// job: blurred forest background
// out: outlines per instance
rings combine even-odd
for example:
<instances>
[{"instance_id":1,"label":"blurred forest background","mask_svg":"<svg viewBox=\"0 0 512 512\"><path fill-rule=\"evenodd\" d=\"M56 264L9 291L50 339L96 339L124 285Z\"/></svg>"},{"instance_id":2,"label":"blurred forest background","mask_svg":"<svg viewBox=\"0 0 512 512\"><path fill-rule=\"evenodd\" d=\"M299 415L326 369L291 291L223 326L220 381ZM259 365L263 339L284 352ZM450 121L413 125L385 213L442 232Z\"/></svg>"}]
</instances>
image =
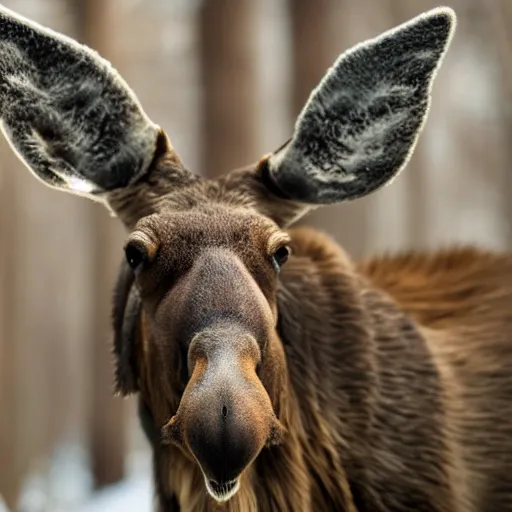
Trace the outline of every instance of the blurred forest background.
<instances>
[{"instance_id":1,"label":"blurred forest background","mask_svg":"<svg viewBox=\"0 0 512 512\"><path fill-rule=\"evenodd\" d=\"M101 206L45 188L21 165L2 138L0 145L0 494L11 511L58 512L105 510L151 510L150 457L136 418L133 399L113 398L109 320L111 291L125 233ZM3 0L3 5L92 46L112 62L136 92L149 116L166 130L187 167L210 177L250 162L276 148L290 136L295 118L310 92L340 52L439 4L436 0ZM450 242L473 242L500 249L511 246L512 190L512 2L508 0L446 0L458 12L458 31L434 87L432 108L426 128L409 165L392 186L357 202L321 210L303 220L334 235L356 258L377 251L437 247Z\"/></svg>"}]
</instances>

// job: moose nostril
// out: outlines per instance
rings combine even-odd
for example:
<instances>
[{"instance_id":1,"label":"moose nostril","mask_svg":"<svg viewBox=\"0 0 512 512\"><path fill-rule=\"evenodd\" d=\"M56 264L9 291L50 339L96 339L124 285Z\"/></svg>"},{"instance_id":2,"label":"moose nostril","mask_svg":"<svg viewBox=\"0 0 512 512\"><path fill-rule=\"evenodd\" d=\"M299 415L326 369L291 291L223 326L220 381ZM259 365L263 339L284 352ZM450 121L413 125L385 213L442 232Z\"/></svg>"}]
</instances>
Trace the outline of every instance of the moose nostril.
<instances>
[{"instance_id":1,"label":"moose nostril","mask_svg":"<svg viewBox=\"0 0 512 512\"><path fill-rule=\"evenodd\" d=\"M221 489L222 493L235 492L235 487L228 483L234 480L236 485L237 480L242 472L252 460L260 451L258 432L253 423L249 422L245 414L238 412L236 403L233 403L229 397L220 400L210 408L207 403L203 408L211 412L204 418L199 418L192 422L186 432L186 436L189 448L200 465L209 489ZM226 490L232 488L231 492Z\"/></svg>"}]
</instances>

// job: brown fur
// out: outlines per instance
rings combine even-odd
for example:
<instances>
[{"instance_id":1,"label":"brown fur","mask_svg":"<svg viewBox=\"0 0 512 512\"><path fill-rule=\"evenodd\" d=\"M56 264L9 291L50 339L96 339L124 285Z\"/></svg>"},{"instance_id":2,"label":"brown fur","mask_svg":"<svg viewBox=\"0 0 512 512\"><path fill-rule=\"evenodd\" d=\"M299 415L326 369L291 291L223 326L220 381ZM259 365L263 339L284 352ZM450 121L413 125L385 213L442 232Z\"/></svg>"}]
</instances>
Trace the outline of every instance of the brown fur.
<instances>
[{"instance_id":1,"label":"brown fur","mask_svg":"<svg viewBox=\"0 0 512 512\"><path fill-rule=\"evenodd\" d=\"M427 511L446 512L512 510L512 455L507 448L512 440L512 390L507 361L511 361L512 293L512 258L507 254L497 254L472 248L455 248L428 254L415 252L356 263L325 235L309 229L289 229L293 254L277 277L264 259L270 239L287 236L278 226L287 223L282 211L293 212L293 204L273 215L274 202L250 186L257 172L247 168L214 182L205 182L167 194L164 212L140 220L134 231L149 229L159 241L160 262L138 278L145 309L145 334L140 342L139 362L141 401L156 432L177 412L187 381L182 372L184 363L173 347L174 326L195 309L177 307L187 287L195 288L187 276L206 247L228 247L238 266L232 279L225 279L226 291L218 290L207 301L228 297L235 281L255 282L271 308L254 325L270 322L269 343L259 375L286 433L281 444L264 448L243 473L239 492L225 504L215 503L204 490L203 476L186 443L179 446L153 443L157 487L161 510L202 511L346 510L351 511ZM154 317L158 295L165 292L173 307L158 306L165 317ZM204 291L219 283L207 272L199 282ZM178 281L166 274L171 268Z\"/></svg>"}]
</instances>

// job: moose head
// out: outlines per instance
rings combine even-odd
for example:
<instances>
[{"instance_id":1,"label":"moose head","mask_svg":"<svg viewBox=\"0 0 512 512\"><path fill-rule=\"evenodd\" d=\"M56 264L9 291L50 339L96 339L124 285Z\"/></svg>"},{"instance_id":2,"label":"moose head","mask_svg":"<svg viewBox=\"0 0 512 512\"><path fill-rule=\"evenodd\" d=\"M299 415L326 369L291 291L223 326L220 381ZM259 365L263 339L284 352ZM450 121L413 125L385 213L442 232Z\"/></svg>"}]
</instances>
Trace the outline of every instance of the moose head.
<instances>
[{"instance_id":1,"label":"moose head","mask_svg":"<svg viewBox=\"0 0 512 512\"><path fill-rule=\"evenodd\" d=\"M278 334L279 308L278 302L279 274L294 246L286 229L310 209L362 197L389 183L407 163L426 120L434 78L450 42L456 19L451 8L436 8L342 54L313 91L296 122L291 138L281 147L250 166L230 172L215 180L206 180L185 169L163 129L148 118L131 89L109 63L92 50L67 37L43 27L2 7L0 11L0 113L2 130L15 152L36 177L50 187L101 202L122 221L129 233L115 291L114 308L114 351L116 359L116 388L122 396L138 392L159 435L157 441L163 451L168 444L177 447L201 468L209 494L219 502L236 494L241 476L266 446L285 443L289 424L286 403L289 393L285 352Z\"/></svg>"}]
</instances>

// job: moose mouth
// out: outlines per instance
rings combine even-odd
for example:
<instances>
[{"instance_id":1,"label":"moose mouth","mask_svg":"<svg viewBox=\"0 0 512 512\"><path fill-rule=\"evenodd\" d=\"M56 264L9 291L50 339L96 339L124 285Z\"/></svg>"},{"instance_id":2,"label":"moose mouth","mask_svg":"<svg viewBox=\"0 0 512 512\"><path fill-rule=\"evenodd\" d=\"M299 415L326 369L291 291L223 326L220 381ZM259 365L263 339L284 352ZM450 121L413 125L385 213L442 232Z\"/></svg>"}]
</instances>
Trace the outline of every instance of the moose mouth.
<instances>
[{"instance_id":1,"label":"moose mouth","mask_svg":"<svg viewBox=\"0 0 512 512\"><path fill-rule=\"evenodd\" d=\"M232 498L237 492L239 490L240 484L239 478L223 483L219 483L211 479L205 478L206 487L208 492L212 498L218 502L225 502Z\"/></svg>"}]
</instances>

